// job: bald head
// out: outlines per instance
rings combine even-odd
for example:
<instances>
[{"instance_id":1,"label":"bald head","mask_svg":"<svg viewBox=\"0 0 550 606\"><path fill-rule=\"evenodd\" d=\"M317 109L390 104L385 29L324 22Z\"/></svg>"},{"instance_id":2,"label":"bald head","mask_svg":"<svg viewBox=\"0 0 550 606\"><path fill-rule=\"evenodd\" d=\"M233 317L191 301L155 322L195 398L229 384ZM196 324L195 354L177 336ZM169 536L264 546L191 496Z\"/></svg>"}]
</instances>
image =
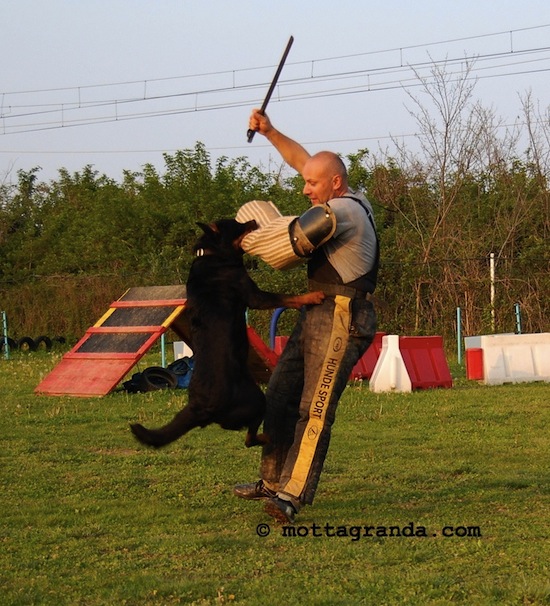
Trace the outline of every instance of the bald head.
<instances>
[{"instance_id":1,"label":"bald head","mask_svg":"<svg viewBox=\"0 0 550 606\"><path fill-rule=\"evenodd\" d=\"M341 158L336 153L329 151L320 151L309 159L320 163L329 174L334 175L339 175L342 179L347 181L347 170Z\"/></svg>"},{"instance_id":2,"label":"bald head","mask_svg":"<svg viewBox=\"0 0 550 606\"><path fill-rule=\"evenodd\" d=\"M309 197L312 204L322 204L333 198L341 196L348 191L347 172L346 168L340 157L335 153L328 151L322 151L308 158L302 170L302 175L305 181L304 194Z\"/></svg>"}]
</instances>

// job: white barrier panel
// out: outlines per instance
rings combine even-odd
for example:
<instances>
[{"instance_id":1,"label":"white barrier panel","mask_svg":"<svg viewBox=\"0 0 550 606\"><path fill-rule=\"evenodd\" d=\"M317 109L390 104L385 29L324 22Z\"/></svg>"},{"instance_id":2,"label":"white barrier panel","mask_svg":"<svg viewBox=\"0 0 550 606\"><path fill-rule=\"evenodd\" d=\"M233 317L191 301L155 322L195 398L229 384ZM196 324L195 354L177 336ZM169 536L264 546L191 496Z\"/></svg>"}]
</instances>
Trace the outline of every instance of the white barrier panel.
<instances>
[{"instance_id":1,"label":"white barrier panel","mask_svg":"<svg viewBox=\"0 0 550 606\"><path fill-rule=\"evenodd\" d=\"M482 334L477 336L468 336L464 337L465 349L467 350L471 348L477 348L477 349L481 348L481 342ZM490 335L493 336L511 336L517 333L498 333L498 335Z\"/></svg>"},{"instance_id":2,"label":"white barrier panel","mask_svg":"<svg viewBox=\"0 0 550 606\"><path fill-rule=\"evenodd\" d=\"M542 381L550 381L550 333L538 333L536 334L490 335L481 336L481 347L483 351L483 361L484 383L491 385L507 383Z\"/></svg>"},{"instance_id":3,"label":"white barrier panel","mask_svg":"<svg viewBox=\"0 0 550 606\"><path fill-rule=\"evenodd\" d=\"M369 384L370 390L374 392L412 392L412 384L402 356L399 347L399 335L387 335L382 337L382 348L377 362L374 368Z\"/></svg>"},{"instance_id":4,"label":"white barrier panel","mask_svg":"<svg viewBox=\"0 0 550 606\"><path fill-rule=\"evenodd\" d=\"M193 353L192 349L183 341L178 341L174 342L173 341L174 361L185 357L192 357Z\"/></svg>"}]
</instances>

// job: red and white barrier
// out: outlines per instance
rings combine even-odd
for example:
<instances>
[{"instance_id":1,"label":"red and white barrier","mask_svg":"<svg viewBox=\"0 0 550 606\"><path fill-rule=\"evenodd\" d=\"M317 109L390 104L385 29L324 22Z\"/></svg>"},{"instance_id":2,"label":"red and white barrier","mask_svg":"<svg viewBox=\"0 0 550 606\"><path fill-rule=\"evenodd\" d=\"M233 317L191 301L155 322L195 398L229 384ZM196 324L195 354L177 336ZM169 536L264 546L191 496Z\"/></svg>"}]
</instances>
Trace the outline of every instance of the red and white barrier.
<instances>
[{"instance_id":1,"label":"red and white barrier","mask_svg":"<svg viewBox=\"0 0 550 606\"><path fill-rule=\"evenodd\" d=\"M408 392L412 391L412 384L403 359L399 346L399 336L395 335L385 335L382 340L382 349L369 384L370 390L374 392L385 392L389 391Z\"/></svg>"},{"instance_id":2,"label":"red and white barrier","mask_svg":"<svg viewBox=\"0 0 550 606\"><path fill-rule=\"evenodd\" d=\"M363 355L358 361L352 370L350 380L370 380L382 349L382 338L387 334L383 332L377 332L372 343Z\"/></svg>"},{"instance_id":3,"label":"red and white barrier","mask_svg":"<svg viewBox=\"0 0 550 606\"><path fill-rule=\"evenodd\" d=\"M485 335L480 337L480 347L483 353L483 379L485 384L496 385L507 383L542 381L550 382L550 333L537 333L535 334L513 334Z\"/></svg>"},{"instance_id":4,"label":"red and white barrier","mask_svg":"<svg viewBox=\"0 0 550 606\"><path fill-rule=\"evenodd\" d=\"M382 349L370 381L370 390L374 392L409 392L415 389L440 388L452 388L452 379L443 349L443 341L441 336L417 337L400 337L396 335L387 335L382 338Z\"/></svg>"}]
</instances>

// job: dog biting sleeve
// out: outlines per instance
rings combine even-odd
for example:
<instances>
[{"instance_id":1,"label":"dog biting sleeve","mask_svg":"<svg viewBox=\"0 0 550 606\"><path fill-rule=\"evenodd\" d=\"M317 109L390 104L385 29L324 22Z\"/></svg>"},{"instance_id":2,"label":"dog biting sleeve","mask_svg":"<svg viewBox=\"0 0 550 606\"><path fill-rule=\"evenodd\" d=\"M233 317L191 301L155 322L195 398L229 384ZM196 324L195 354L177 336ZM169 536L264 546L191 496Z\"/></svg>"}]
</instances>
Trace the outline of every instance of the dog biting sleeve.
<instances>
[{"instance_id":1,"label":"dog biting sleeve","mask_svg":"<svg viewBox=\"0 0 550 606\"><path fill-rule=\"evenodd\" d=\"M289 226L297 218L293 216L283 216L272 202L255 200L244 204L237 213L236 220L240 222L244 222L254 219L260 227L246 236L243 240L241 245L244 251L251 255L258 256L275 269L288 269L307 261L295 253L290 239Z\"/></svg>"}]
</instances>

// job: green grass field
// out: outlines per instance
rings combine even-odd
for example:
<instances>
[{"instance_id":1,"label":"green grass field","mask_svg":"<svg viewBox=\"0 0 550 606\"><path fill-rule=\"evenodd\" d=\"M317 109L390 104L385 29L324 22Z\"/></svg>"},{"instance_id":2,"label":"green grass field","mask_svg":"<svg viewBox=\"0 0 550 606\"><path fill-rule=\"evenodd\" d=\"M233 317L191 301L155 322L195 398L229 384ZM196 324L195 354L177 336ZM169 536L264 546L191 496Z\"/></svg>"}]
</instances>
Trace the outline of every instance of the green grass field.
<instances>
[{"instance_id":1,"label":"green grass field","mask_svg":"<svg viewBox=\"0 0 550 606\"><path fill-rule=\"evenodd\" d=\"M224 604L308 605L393 604L550 605L550 385L546 383L486 387L459 377L453 389L397 394L371 394L367 385L349 385L341 401L330 451L314 505L301 511L292 532L272 522L258 503L242 501L232 495L233 484L256 479L260 450L243 448L244 433L226 432L214 426L194 432L161 452L147 450L134 443L127 424L136 419L153 426L167 421L187 398L184 390L131 395L119 391L103 398L40 397L32 390L56 363L60 354L34 353L0 360L0 505L0 602L7 605Z\"/></svg>"}]
</instances>

